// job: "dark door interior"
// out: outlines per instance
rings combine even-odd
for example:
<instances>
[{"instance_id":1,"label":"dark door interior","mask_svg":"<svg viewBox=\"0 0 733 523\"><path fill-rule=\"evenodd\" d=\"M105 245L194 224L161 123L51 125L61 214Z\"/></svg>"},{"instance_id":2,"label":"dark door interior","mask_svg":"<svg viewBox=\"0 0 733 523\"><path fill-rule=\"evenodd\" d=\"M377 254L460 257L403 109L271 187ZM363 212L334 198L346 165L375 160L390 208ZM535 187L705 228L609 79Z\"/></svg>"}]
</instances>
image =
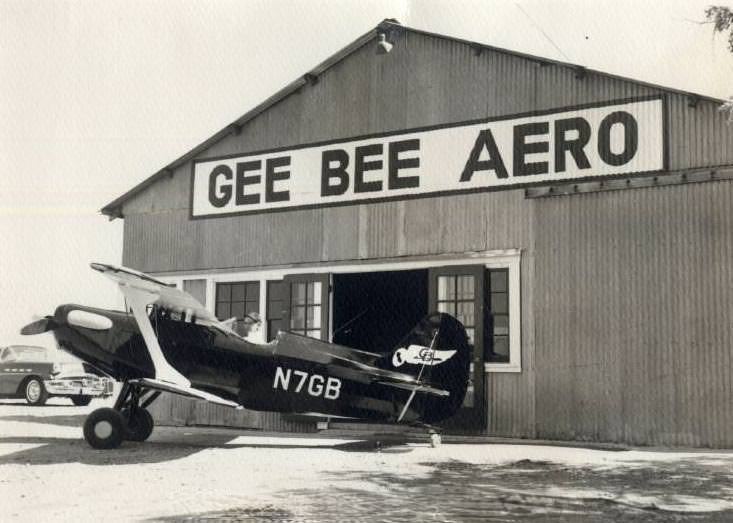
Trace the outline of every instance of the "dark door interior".
<instances>
[{"instance_id":1,"label":"dark door interior","mask_svg":"<svg viewBox=\"0 0 733 523\"><path fill-rule=\"evenodd\" d=\"M362 350L381 353L393 350L397 344L418 322L428 311L428 270L405 270L401 271L385 271L366 273L333 274L333 342Z\"/></svg>"}]
</instances>

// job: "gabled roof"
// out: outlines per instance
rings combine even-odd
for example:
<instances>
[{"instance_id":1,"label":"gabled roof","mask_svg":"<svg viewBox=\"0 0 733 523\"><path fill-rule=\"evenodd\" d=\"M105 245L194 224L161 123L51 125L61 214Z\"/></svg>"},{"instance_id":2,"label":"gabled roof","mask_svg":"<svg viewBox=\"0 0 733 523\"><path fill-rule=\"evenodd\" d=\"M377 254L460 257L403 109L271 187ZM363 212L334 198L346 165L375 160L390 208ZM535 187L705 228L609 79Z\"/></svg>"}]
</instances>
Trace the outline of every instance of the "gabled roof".
<instances>
[{"instance_id":1,"label":"gabled roof","mask_svg":"<svg viewBox=\"0 0 733 523\"><path fill-rule=\"evenodd\" d=\"M724 103L721 99L655 84L587 68L583 66L528 54L485 44L403 26L393 19L386 19L375 27L352 42L300 77L295 80L231 123L123 194L103 207L99 212L113 219L122 217L121 209L124 203L163 177L172 176L174 169L194 158L209 147L233 132L238 132L246 123L288 96L300 90L303 86L316 81L321 74L376 38L380 33L397 34L403 31L409 31L418 34L465 44L477 50L487 50L526 59L541 64L570 68L582 75L590 73L609 78L633 82L640 85L668 92L689 96L696 100L705 100L717 103Z\"/></svg>"}]
</instances>

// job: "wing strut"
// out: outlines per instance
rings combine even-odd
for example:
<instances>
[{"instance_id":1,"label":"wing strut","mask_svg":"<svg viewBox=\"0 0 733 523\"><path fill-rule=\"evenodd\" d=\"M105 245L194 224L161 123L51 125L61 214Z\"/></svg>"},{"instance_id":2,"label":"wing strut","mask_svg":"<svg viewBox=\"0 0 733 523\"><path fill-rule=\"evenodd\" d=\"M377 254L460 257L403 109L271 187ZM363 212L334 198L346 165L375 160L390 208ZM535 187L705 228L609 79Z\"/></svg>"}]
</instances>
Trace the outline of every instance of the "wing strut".
<instances>
[{"instance_id":1,"label":"wing strut","mask_svg":"<svg viewBox=\"0 0 733 523\"><path fill-rule=\"evenodd\" d=\"M190 381L171 366L164 356L153 328L147 315L147 305L155 302L158 296L157 295L120 282L120 287L130 306L147 347L154 366L156 379L189 388L191 385Z\"/></svg>"},{"instance_id":2,"label":"wing strut","mask_svg":"<svg viewBox=\"0 0 733 523\"><path fill-rule=\"evenodd\" d=\"M417 391L420 387L420 380L425 367L427 363L423 363L421 367L416 380L417 386L412 391L397 420L398 424L402 420L408 408L413 400L415 395ZM439 328L435 333L431 342L429 349L429 358L427 358L427 361L431 361L433 354L434 354L436 341L439 333Z\"/></svg>"}]
</instances>

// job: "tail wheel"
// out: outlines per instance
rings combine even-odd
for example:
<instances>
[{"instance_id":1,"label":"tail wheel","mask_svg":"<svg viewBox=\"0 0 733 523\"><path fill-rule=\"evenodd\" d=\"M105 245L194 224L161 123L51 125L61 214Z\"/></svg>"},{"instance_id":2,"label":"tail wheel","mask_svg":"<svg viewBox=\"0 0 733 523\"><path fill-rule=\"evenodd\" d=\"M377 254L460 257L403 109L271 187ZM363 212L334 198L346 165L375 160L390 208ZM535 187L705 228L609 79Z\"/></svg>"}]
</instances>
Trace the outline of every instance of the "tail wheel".
<instances>
[{"instance_id":1,"label":"tail wheel","mask_svg":"<svg viewBox=\"0 0 733 523\"><path fill-rule=\"evenodd\" d=\"M85 439L93 448L102 449L110 449L119 447L124 438L125 432L125 421L121 413L114 409L110 408L101 408L93 411L86 419L83 430Z\"/></svg>"},{"instance_id":2,"label":"tail wheel","mask_svg":"<svg viewBox=\"0 0 733 523\"><path fill-rule=\"evenodd\" d=\"M436 433L431 433L430 436L430 443L431 447L435 448L440 447L442 443L442 439L440 434Z\"/></svg>"},{"instance_id":3,"label":"tail wheel","mask_svg":"<svg viewBox=\"0 0 733 523\"><path fill-rule=\"evenodd\" d=\"M42 381L38 378L29 378L25 385L24 393L27 403L34 406L39 406L44 405L48 397L48 394Z\"/></svg>"},{"instance_id":4,"label":"tail wheel","mask_svg":"<svg viewBox=\"0 0 733 523\"><path fill-rule=\"evenodd\" d=\"M133 409L125 408L121 412L122 416L126 422L127 430L126 439L133 441L145 441L152 433L154 426L154 422L150 413L144 408L137 408Z\"/></svg>"}]
</instances>

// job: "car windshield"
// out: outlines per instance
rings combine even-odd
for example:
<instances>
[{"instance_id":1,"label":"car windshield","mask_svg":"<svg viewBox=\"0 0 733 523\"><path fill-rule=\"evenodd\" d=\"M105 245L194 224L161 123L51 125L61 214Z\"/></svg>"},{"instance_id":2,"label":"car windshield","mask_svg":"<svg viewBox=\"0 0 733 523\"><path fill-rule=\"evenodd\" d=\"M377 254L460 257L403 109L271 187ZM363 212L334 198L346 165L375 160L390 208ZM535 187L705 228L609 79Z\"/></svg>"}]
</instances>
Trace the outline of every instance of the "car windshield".
<instances>
[{"instance_id":1,"label":"car windshield","mask_svg":"<svg viewBox=\"0 0 733 523\"><path fill-rule=\"evenodd\" d=\"M61 362L56 364L56 368L60 374L84 374L87 372L82 362Z\"/></svg>"},{"instance_id":2,"label":"car windshield","mask_svg":"<svg viewBox=\"0 0 733 523\"><path fill-rule=\"evenodd\" d=\"M24 361L47 361L48 357L48 354L46 349L42 347L24 346L12 346L7 348L3 356L3 360Z\"/></svg>"}]
</instances>

